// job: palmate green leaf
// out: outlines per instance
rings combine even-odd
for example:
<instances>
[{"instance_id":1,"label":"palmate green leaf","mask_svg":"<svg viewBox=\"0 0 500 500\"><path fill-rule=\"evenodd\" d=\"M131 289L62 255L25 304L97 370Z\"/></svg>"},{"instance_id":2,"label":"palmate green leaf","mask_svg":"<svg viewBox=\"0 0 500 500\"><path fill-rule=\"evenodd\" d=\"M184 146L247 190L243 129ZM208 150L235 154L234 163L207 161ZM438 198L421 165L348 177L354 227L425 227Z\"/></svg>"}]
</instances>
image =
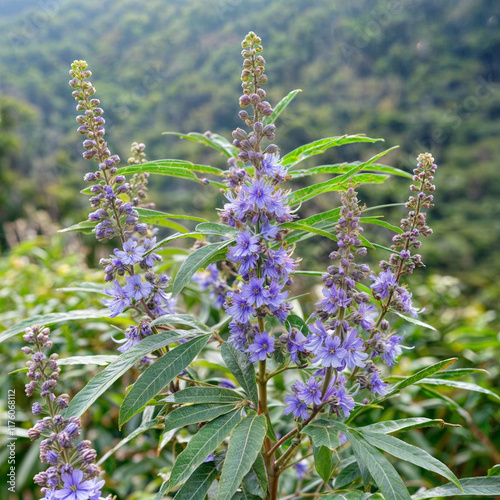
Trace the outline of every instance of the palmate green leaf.
<instances>
[{"instance_id":1,"label":"palmate green leaf","mask_svg":"<svg viewBox=\"0 0 500 500\"><path fill-rule=\"evenodd\" d=\"M411 495L412 500L433 499L443 497L472 496L485 496L489 498L493 498L500 495L500 477L489 477L479 476L481 477L465 478L460 480L462 492L458 487L451 483Z\"/></svg>"},{"instance_id":2,"label":"palmate green leaf","mask_svg":"<svg viewBox=\"0 0 500 500\"><path fill-rule=\"evenodd\" d=\"M326 484L329 479L333 470L332 463L332 451L328 447L324 446L313 446L314 463L316 471Z\"/></svg>"},{"instance_id":3,"label":"palmate green leaf","mask_svg":"<svg viewBox=\"0 0 500 500\"><path fill-rule=\"evenodd\" d=\"M191 327L192 328L209 333L210 329L209 327L201 322L193 316L185 314L168 314L157 318L151 322L150 326L169 325L179 325Z\"/></svg>"},{"instance_id":4,"label":"palmate green leaf","mask_svg":"<svg viewBox=\"0 0 500 500\"><path fill-rule=\"evenodd\" d=\"M235 157L238 155L238 151L234 145L226 139L220 135L211 133L210 136L194 132L190 132L189 134L184 134L173 132L165 132L161 135L172 135L201 144L205 146L211 147L227 157Z\"/></svg>"},{"instance_id":5,"label":"palmate green leaf","mask_svg":"<svg viewBox=\"0 0 500 500\"><path fill-rule=\"evenodd\" d=\"M401 431L409 431L409 430L427 427L443 427L446 425L452 425L447 423L440 419L432 419L421 417L414 417L412 418L408 418L396 420L383 421L357 428L357 430L363 432L368 431L374 433L390 434L391 433Z\"/></svg>"},{"instance_id":6,"label":"palmate green leaf","mask_svg":"<svg viewBox=\"0 0 500 500\"><path fill-rule=\"evenodd\" d=\"M198 404L183 406L174 410L168 414L165 420L165 431L177 428L179 428L196 423L210 421L218 417L235 409L234 404L207 403L202 404Z\"/></svg>"},{"instance_id":7,"label":"palmate green leaf","mask_svg":"<svg viewBox=\"0 0 500 500\"><path fill-rule=\"evenodd\" d=\"M25 331L25 329L35 324L42 326L48 326L68 321L92 319L105 318L109 318L109 308L99 310L91 309L75 310L67 312L42 314L33 316L22 321L4 331L0 335L0 343L20 333Z\"/></svg>"},{"instance_id":8,"label":"palmate green leaf","mask_svg":"<svg viewBox=\"0 0 500 500\"><path fill-rule=\"evenodd\" d=\"M220 254L222 250L226 249L234 240L227 241L210 244L199 248L187 257L182 264L175 278L172 288L172 296L177 295L190 281L193 275L201 268L203 268L211 262L213 257Z\"/></svg>"},{"instance_id":9,"label":"palmate green leaf","mask_svg":"<svg viewBox=\"0 0 500 500\"><path fill-rule=\"evenodd\" d=\"M212 387L205 386L203 387L189 387L173 394L163 399L164 402L181 404L198 403L212 403L233 404L237 404L243 401L244 397L234 390L216 386Z\"/></svg>"},{"instance_id":10,"label":"palmate green leaf","mask_svg":"<svg viewBox=\"0 0 500 500\"><path fill-rule=\"evenodd\" d=\"M226 365L245 392L250 400L254 403L256 409L258 406L258 391L256 381L254 365L248 360L248 356L235 348L231 343L225 342L221 348L222 357Z\"/></svg>"},{"instance_id":11,"label":"palmate green leaf","mask_svg":"<svg viewBox=\"0 0 500 500\"><path fill-rule=\"evenodd\" d=\"M218 470L213 462L209 462L207 463L202 463L191 475L188 482L184 483L175 495L175 499L180 500L204 500L210 488L218 473Z\"/></svg>"},{"instance_id":12,"label":"palmate green leaf","mask_svg":"<svg viewBox=\"0 0 500 500\"><path fill-rule=\"evenodd\" d=\"M446 368L456 361L459 358L449 358L451 359L444 360L423 369L419 371L413 375L396 384L390 388L388 392L383 398L386 398L395 394L399 392L405 388L411 385L415 384L421 380L437 372Z\"/></svg>"},{"instance_id":13,"label":"palmate green leaf","mask_svg":"<svg viewBox=\"0 0 500 500\"><path fill-rule=\"evenodd\" d=\"M244 484L247 490L252 494L262 498L265 496L267 490L268 484L268 480L267 473L264 461L262 454L258 454L257 458L251 467L250 471L247 474L244 479Z\"/></svg>"},{"instance_id":14,"label":"palmate green leaf","mask_svg":"<svg viewBox=\"0 0 500 500\"><path fill-rule=\"evenodd\" d=\"M210 222L204 222L197 225L195 230L202 234L207 235L216 235L235 238L239 234L239 230L230 226L218 223Z\"/></svg>"},{"instance_id":15,"label":"palmate green leaf","mask_svg":"<svg viewBox=\"0 0 500 500\"><path fill-rule=\"evenodd\" d=\"M362 162L354 162L350 163L346 163L329 165L324 165L307 169L291 171L290 174L293 178L303 178L311 175L328 174L342 174L347 172L354 167L360 164ZM365 170L372 172L394 175L412 179L413 175L405 171L386 165L374 163Z\"/></svg>"},{"instance_id":16,"label":"palmate green leaf","mask_svg":"<svg viewBox=\"0 0 500 500\"><path fill-rule=\"evenodd\" d=\"M359 134L357 135L347 135L335 137L324 138L302 146L285 155L282 159L282 165L291 168L309 157L323 153L333 147L341 146L347 144L364 142L373 143L384 140L379 138L372 138Z\"/></svg>"},{"instance_id":17,"label":"palmate green leaf","mask_svg":"<svg viewBox=\"0 0 500 500\"><path fill-rule=\"evenodd\" d=\"M155 396L178 375L181 371L187 367L208 342L211 334L205 334L180 345L159 358L142 373L126 396L120 408L119 417L119 428L143 408L143 406Z\"/></svg>"},{"instance_id":18,"label":"palmate green leaf","mask_svg":"<svg viewBox=\"0 0 500 500\"><path fill-rule=\"evenodd\" d=\"M274 108L273 112L270 116L262 118L262 122L264 126L275 123L276 120L284 110L290 103L298 93L303 91L300 89L295 89L290 92L283 98L280 101Z\"/></svg>"},{"instance_id":19,"label":"palmate green leaf","mask_svg":"<svg viewBox=\"0 0 500 500\"><path fill-rule=\"evenodd\" d=\"M489 389L485 388L473 383L464 382L452 380L448 380L436 378L425 378L417 382L421 385L445 386L454 388L483 393L488 395L499 401L500 401L500 396Z\"/></svg>"},{"instance_id":20,"label":"palmate green leaf","mask_svg":"<svg viewBox=\"0 0 500 500\"><path fill-rule=\"evenodd\" d=\"M179 455L175 461L167 487L169 491L186 481L194 471L222 442L227 437L240 421L242 410L238 409L223 415L211 421L204 426L191 438L186 447Z\"/></svg>"},{"instance_id":21,"label":"palmate green leaf","mask_svg":"<svg viewBox=\"0 0 500 500\"><path fill-rule=\"evenodd\" d=\"M76 416L81 416L93 403L102 394L120 377L138 361L143 357L156 350L177 342L183 339L190 338L200 333L195 333L183 330L172 330L170 331L161 333L147 337L121 355L117 359L89 381L85 387L72 399L68 407L63 413L65 417Z\"/></svg>"},{"instance_id":22,"label":"palmate green leaf","mask_svg":"<svg viewBox=\"0 0 500 500\"><path fill-rule=\"evenodd\" d=\"M325 446L332 450L336 449L341 444L338 436L339 432L339 428L334 421L326 419L317 419L306 426L301 432L310 436L315 447Z\"/></svg>"},{"instance_id":23,"label":"palmate green leaf","mask_svg":"<svg viewBox=\"0 0 500 500\"><path fill-rule=\"evenodd\" d=\"M156 418L145 422L129 434L123 439L117 443L114 447L109 450L101 457L97 463L98 466L102 464L119 449L126 444L138 436L151 429L157 428L161 428L162 424L158 418Z\"/></svg>"},{"instance_id":24,"label":"palmate green leaf","mask_svg":"<svg viewBox=\"0 0 500 500\"><path fill-rule=\"evenodd\" d=\"M387 500L410 500L411 498L405 485L398 473L384 455L371 445L359 434L355 432L348 432L346 434L356 456L368 470L381 492Z\"/></svg>"},{"instance_id":25,"label":"palmate green leaf","mask_svg":"<svg viewBox=\"0 0 500 500\"><path fill-rule=\"evenodd\" d=\"M217 500L230 500L236 491L240 486L241 482L252 466L261 450L266 433L267 423L266 415L260 415L249 415L242 420L231 433L228 449L219 481L219 487L217 495Z\"/></svg>"},{"instance_id":26,"label":"palmate green leaf","mask_svg":"<svg viewBox=\"0 0 500 500\"><path fill-rule=\"evenodd\" d=\"M449 468L424 450L415 446L409 444L393 436L385 434L372 432L358 429L358 430L365 440L373 446L395 457L436 473L446 478L456 485L460 488L460 484L457 478Z\"/></svg>"}]
</instances>

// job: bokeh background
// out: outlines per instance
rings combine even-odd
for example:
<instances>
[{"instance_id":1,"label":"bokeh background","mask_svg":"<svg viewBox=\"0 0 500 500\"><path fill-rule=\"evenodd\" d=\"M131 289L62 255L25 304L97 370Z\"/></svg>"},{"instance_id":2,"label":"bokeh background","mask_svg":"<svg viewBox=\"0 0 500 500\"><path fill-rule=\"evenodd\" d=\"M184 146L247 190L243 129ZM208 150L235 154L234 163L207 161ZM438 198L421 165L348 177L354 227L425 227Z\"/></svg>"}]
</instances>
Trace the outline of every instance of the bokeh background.
<instances>
[{"instance_id":1,"label":"bokeh background","mask_svg":"<svg viewBox=\"0 0 500 500\"><path fill-rule=\"evenodd\" d=\"M294 88L302 90L278 121L277 142L284 152L321 137L356 133L385 138L385 144L346 146L321 157L322 164L365 159L387 147L400 146L383 160L388 164L411 172L418 152L431 151L438 164L436 204L428 219L436 234L421 248L426 268L410 279L419 305L426 307L425 321L436 326L437 332L402 325L408 344L415 346L398 369L413 370L430 358L460 357L456 365L488 369L474 381L498 393L500 348L498 306L500 291L500 6L496 0L266 0L160 0L136 1L88 0L78 3L67 0L0 0L0 330L32 314L100 306L98 296L63 289L82 281L103 281L96 262L106 251L89 236L58 234L56 230L87 218L87 196L79 195L88 166L82 158L81 137L77 134L68 71L73 59L88 60L107 122L107 137L111 150L126 160L132 140L146 143L148 159L180 158L225 168L223 158L200 146L162 132L213 131L228 137L238 122L240 40L251 29L263 38L269 81L266 91L272 105ZM448 391L459 402L455 406L431 393L426 404L417 393L395 402L388 416L429 413L465 426L452 432L432 430L426 434L426 445L463 476L484 475L489 466L500 461L500 422L498 404L486 394ZM149 484L163 459L155 454L153 433L123 447L107 464L112 473L114 490L122 498L135 498L132 492ZM176 180L152 177L150 197L162 211L190 211L215 221L214 208L223 202L219 193ZM96 321L90 324L67 324L55 329L60 356L114 350L109 324ZM9 371L23 366L19 339L0 347L2 365L0 410L5 409L7 387L17 387L19 428L27 428L28 403L22 392L22 374L8 375ZM121 387L117 387L87 417L99 450L106 450L122 436L113 425ZM359 195L368 205L401 202L406 196L406 179L390 179L382 185L364 186ZM28 451L26 439L18 443L20 498L33 499L31 476L38 468L36 451ZM326 263L332 242L315 239L299 250L305 262L319 269ZM76 392L98 367L68 367L67 392ZM337 206L337 196L323 195L306 208L304 214ZM402 212L395 210L383 212L388 221L397 224ZM372 234L386 245L390 236L383 230ZM5 447L0 448L0 463L5 457ZM372 254L373 263L383 256Z\"/></svg>"}]
</instances>

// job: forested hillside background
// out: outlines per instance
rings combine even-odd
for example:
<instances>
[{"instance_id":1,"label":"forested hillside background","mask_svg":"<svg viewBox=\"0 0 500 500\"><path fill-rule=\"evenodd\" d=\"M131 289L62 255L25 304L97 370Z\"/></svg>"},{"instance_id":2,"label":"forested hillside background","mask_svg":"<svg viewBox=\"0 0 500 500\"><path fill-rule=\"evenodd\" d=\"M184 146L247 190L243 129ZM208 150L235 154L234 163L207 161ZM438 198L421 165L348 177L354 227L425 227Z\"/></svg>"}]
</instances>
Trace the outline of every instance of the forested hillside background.
<instances>
[{"instance_id":1,"label":"forested hillside background","mask_svg":"<svg viewBox=\"0 0 500 500\"><path fill-rule=\"evenodd\" d=\"M146 2L98 0L77 3L66 0L24 0L16 3L6 0L0 1L1 186L1 223L29 215L31 207L45 208L53 220L65 224L81 220L85 215L85 197L76 196L85 169L75 128L73 100L67 82L67 68L74 59L86 59L90 63L108 124L110 148L126 160L131 141L146 142L149 159L179 157L221 165L222 159L199 146L161 133L165 131L215 131L228 136L236 124L240 57L234 48L249 29L257 30L265 42L270 101L274 104L291 89L303 89L279 123L277 139L284 152L303 142L344 133L359 133L386 138L386 146L400 145L385 161L410 171L417 153L430 149L440 166L436 204L431 221L437 235L424 250L428 268L456 276L475 289L493 284L500 270L500 206L498 199L500 192L500 4L492 0L330 1L283 0L244 2L237 0L151 0ZM185 184L155 178L156 200L162 209L192 203ZM365 201L391 202L397 179L361 192ZM370 156L377 148L349 148L324 156L324 163ZM214 205L213 197L194 200L201 211ZM328 196L323 196L319 203L329 206Z\"/></svg>"}]
</instances>

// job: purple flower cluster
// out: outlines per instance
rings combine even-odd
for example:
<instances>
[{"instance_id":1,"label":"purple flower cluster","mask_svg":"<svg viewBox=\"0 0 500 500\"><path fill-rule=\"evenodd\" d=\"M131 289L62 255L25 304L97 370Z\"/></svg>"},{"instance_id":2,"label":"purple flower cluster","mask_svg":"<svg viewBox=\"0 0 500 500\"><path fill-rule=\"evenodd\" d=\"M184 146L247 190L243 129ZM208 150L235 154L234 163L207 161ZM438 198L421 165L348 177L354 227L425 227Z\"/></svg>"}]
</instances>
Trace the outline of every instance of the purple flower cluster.
<instances>
[{"instance_id":1,"label":"purple flower cluster","mask_svg":"<svg viewBox=\"0 0 500 500\"><path fill-rule=\"evenodd\" d=\"M26 386L26 394L31 397L37 389L45 400L45 405L35 402L32 407L33 415L45 415L28 432L28 437L32 440L44 438L40 443L40 461L49 465L48 469L35 475L34 482L41 486L44 494L44 500L100 500L104 481L98 479L101 471L95 462L97 455L89 440L79 441L82 425L78 417L64 418L60 412L68 406L69 397L66 393L57 397L54 393L59 377L60 369L57 363L57 354L52 354L48 359L43 351L52 347L49 329L34 325L25 331L24 340L31 345L22 348L24 353L31 356L31 360L27 362L29 382Z\"/></svg>"},{"instance_id":2,"label":"purple flower cluster","mask_svg":"<svg viewBox=\"0 0 500 500\"><path fill-rule=\"evenodd\" d=\"M226 299L226 294L230 289L225 279L219 271L215 262L206 267L206 269L195 274L193 278L194 281L199 284L202 290L209 290L209 296L213 301L214 308L220 309L223 305Z\"/></svg>"},{"instance_id":3,"label":"purple flower cluster","mask_svg":"<svg viewBox=\"0 0 500 500\"><path fill-rule=\"evenodd\" d=\"M233 317L230 327L231 335L229 339L237 348L248 352L253 362L266 360L266 355L274 351L274 337L251 323L257 318L264 318L268 315L275 316L281 323L285 322L291 308L285 287L294 283L292 278L298 262L291 257L292 251L281 244L283 233L279 224L291 221L292 217L287 194L279 186L287 177L285 168L281 165L276 145L270 144L262 151L261 140L274 140L275 125L263 125L263 118L271 115L273 110L265 99L265 92L261 87L267 80L264 70L265 61L260 54L262 50L260 38L251 32L243 42L244 69L242 75L243 94L239 104L244 108L250 107L254 110L252 116L245 110L240 111L240 118L253 129L249 134L239 127L233 132L234 144L239 150L238 159L231 159L228 177L230 189L226 196L228 200L220 214L222 222L239 229L235 244L229 247L227 258L236 268L241 280L226 296L224 306L227 313Z\"/></svg>"}]
</instances>

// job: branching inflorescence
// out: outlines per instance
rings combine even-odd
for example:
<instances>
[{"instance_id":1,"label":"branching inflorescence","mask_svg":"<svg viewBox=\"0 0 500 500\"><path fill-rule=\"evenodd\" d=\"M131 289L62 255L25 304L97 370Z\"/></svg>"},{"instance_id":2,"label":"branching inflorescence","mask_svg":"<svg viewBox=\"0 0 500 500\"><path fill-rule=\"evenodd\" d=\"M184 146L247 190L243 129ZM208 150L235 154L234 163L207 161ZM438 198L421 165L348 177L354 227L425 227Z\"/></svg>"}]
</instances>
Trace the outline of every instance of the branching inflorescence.
<instances>
[{"instance_id":1,"label":"branching inflorescence","mask_svg":"<svg viewBox=\"0 0 500 500\"><path fill-rule=\"evenodd\" d=\"M45 495L43 500L102 500L101 491L105 481L99 479L100 469L95 463L97 455L89 440L79 440L81 434L82 424L78 417L65 418L62 413L69 403L68 394L54 395L61 370L58 365L58 355L54 353L47 357L44 351L52 347L49 329L34 324L31 328L27 328L23 338L30 345L22 348L24 353L31 356L31 360L27 362L29 382L26 386L26 394L31 397L38 389L44 401L43 405L38 402L33 403L32 411L35 416L44 416L28 432L28 437L32 440L43 438L40 444L40 462L50 465L48 469L37 474L34 479L37 484L41 486Z\"/></svg>"}]
</instances>

